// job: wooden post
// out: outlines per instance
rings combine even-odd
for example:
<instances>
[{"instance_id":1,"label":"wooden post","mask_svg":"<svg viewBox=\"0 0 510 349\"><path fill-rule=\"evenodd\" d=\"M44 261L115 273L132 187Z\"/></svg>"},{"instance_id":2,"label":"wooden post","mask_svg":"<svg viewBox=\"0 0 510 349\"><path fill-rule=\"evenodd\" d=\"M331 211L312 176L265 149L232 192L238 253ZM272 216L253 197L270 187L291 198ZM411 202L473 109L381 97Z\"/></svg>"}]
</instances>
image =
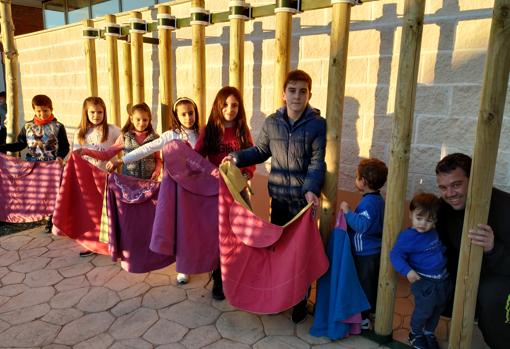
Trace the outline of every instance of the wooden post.
<instances>
[{"instance_id":1,"label":"wooden post","mask_svg":"<svg viewBox=\"0 0 510 349\"><path fill-rule=\"evenodd\" d=\"M283 87L286 76L290 69L291 38L292 36L292 16L294 12L276 8L275 11L276 20L275 37L275 51L276 55L275 59L273 105L274 109L281 107L283 104Z\"/></svg>"},{"instance_id":2,"label":"wooden post","mask_svg":"<svg viewBox=\"0 0 510 349\"><path fill-rule=\"evenodd\" d=\"M472 245L468 236L468 231L480 223L487 223L497 156L510 69L510 13L510 0L495 0L485 71L483 89L476 133L476 137L463 226L458 273L456 283L454 305L450 330L449 349L470 348L483 252L483 247Z\"/></svg>"},{"instance_id":3,"label":"wooden post","mask_svg":"<svg viewBox=\"0 0 510 349\"><path fill-rule=\"evenodd\" d=\"M379 281L376 315L375 330L376 334L384 339L391 339L396 289L396 276L389 259L389 253L402 227L408 175L410 149L418 72L424 16L425 0L406 0L405 3L398 76L396 91L395 113L394 117L387 189Z\"/></svg>"},{"instance_id":4,"label":"wooden post","mask_svg":"<svg viewBox=\"0 0 510 349\"><path fill-rule=\"evenodd\" d=\"M87 85L88 89L88 96L98 96L97 68L96 61L95 39L91 38L84 38L84 46L86 62ZM94 22L89 19L82 21L83 29L94 28Z\"/></svg>"},{"instance_id":5,"label":"wooden post","mask_svg":"<svg viewBox=\"0 0 510 349\"><path fill-rule=\"evenodd\" d=\"M160 23L158 27L159 45L159 53L160 75L159 81L160 87L160 96L161 118L160 127L159 131L162 132L169 130L170 126L171 111L173 102L172 99L173 92L172 87L172 83L174 79L172 69L173 64L171 51L172 45L172 33L171 29L164 26ZM158 20L161 21L171 19L171 8L167 5L158 7Z\"/></svg>"},{"instance_id":6,"label":"wooden post","mask_svg":"<svg viewBox=\"0 0 510 349\"><path fill-rule=\"evenodd\" d=\"M123 94L125 103L125 107L121 111L121 115L126 115L123 117L121 117L123 123L127 120L127 116L130 109L133 104L133 89L131 67L131 43L122 41L122 57L123 63L122 78L124 86L123 90Z\"/></svg>"},{"instance_id":7,"label":"wooden post","mask_svg":"<svg viewBox=\"0 0 510 349\"><path fill-rule=\"evenodd\" d=\"M199 124L203 126L206 124L206 78L205 69L206 65L205 56L205 27L203 23L191 21L195 23L191 23L192 31L192 70L193 92L193 96L198 108L199 114ZM192 16L195 9L203 10L205 1L203 0L191 0Z\"/></svg>"},{"instance_id":8,"label":"wooden post","mask_svg":"<svg viewBox=\"0 0 510 349\"><path fill-rule=\"evenodd\" d=\"M326 115L327 127L327 133L326 137L327 141L325 161L326 159L327 169L321 204L320 231L324 242L328 241L330 232L334 226L337 200L337 194L340 154L340 139L342 131L343 110L345 91L346 74L348 50L349 33L351 10L351 4L347 3L335 3L332 7L332 19L330 39L330 52L328 82Z\"/></svg>"},{"instance_id":9,"label":"wooden post","mask_svg":"<svg viewBox=\"0 0 510 349\"><path fill-rule=\"evenodd\" d=\"M18 53L15 42L14 35L14 25L12 19L11 4L11 0L1 1L0 7L1 25L1 39L4 45L6 92L7 116L6 124L5 126L7 130L7 143L14 142L19 132L19 115L18 92Z\"/></svg>"},{"instance_id":10,"label":"wooden post","mask_svg":"<svg viewBox=\"0 0 510 349\"><path fill-rule=\"evenodd\" d=\"M121 126L120 97L119 75L118 58L118 52L117 43L119 35L106 32L107 54L107 58L108 68L107 66L109 81L109 99L110 97L109 106L109 118L116 126ZM105 15L106 26L111 26L112 28L116 28L116 17L113 15ZM118 30L120 30L120 26L118 26Z\"/></svg>"},{"instance_id":11,"label":"wooden post","mask_svg":"<svg viewBox=\"0 0 510 349\"><path fill-rule=\"evenodd\" d=\"M243 96L244 82L244 49L245 21L247 19L242 17L244 16L234 14L231 11L230 20L230 34L229 71L229 85L237 88ZM230 1L230 8L240 8L245 6L245 0L241 1Z\"/></svg>"},{"instance_id":12,"label":"wooden post","mask_svg":"<svg viewBox=\"0 0 510 349\"><path fill-rule=\"evenodd\" d=\"M137 30L137 29L130 28L131 50L131 65L132 75L133 97L133 104L136 104L144 102L144 78L143 45L143 30ZM141 12L131 12L131 24L139 24L143 23Z\"/></svg>"}]
</instances>

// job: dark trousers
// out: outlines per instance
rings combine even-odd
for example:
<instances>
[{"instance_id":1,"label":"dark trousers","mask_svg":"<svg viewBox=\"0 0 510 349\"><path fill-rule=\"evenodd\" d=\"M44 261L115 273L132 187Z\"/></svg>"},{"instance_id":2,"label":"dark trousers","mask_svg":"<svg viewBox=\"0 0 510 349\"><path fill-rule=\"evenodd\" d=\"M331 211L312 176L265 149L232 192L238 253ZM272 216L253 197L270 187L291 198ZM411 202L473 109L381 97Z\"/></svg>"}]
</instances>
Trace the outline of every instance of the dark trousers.
<instances>
[{"instance_id":1,"label":"dark trousers","mask_svg":"<svg viewBox=\"0 0 510 349\"><path fill-rule=\"evenodd\" d=\"M289 222L292 218L304 208L307 204L306 200L288 201L272 199L271 202L271 223L282 226Z\"/></svg>"},{"instance_id":2,"label":"dark trousers","mask_svg":"<svg viewBox=\"0 0 510 349\"><path fill-rule=\"evenodd\" d=\"M428 332L433 332L437 326L440 316L446 305L452 292L452 283L450 277L443 279L431 279L422 277L422 279L415 282L411 285L411 289L415 302L415 307L411 319L411 329L413 333L423 333L424 330Z\"/></svg>"},{"instance_id":3,"label":"dark trousers","mask_svg":"<svg viewBox=\"0 0 510 349\"><path fill-rule=\"evenodd\" d=\"M376 307L378 286L378 282L380 263L380 253L364 256L354 256L354 260L360 284L364 292L371 307L371 309L362 312L362 318L364 319L368 318L370 313L375 313Z\"/></svg>"},{"instance_id":4,"label":"dark trousers","mask_svg":"<svg viewBox=\"0 0 510 349\"><path fill-rule=\"evenodd\" d=\"M7 133L7 129L4 127L0 127L0 145L4 144L6 143Z\"/></svg>"}]
</instances>

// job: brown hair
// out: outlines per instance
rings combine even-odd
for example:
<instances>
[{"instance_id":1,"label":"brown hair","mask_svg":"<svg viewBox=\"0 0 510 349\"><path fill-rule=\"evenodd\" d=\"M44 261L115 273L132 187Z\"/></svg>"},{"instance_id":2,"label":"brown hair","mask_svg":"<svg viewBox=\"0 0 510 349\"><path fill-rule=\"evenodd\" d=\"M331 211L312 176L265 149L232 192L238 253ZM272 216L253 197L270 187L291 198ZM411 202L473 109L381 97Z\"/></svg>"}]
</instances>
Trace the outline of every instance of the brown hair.
<instances>
[{"instance_id":1,"label":"brown hair","mask_svg":"<svg viewBox=\"0 0 510 349\"><path fill-rule=\"evenodd\" d=\"M191 98L185 97L180 97L174 102L172 110L172 114L170 120L170 128L175 131L179 132L183 127L178 118L177 111L177 107L180 105L189 104L193 106L195 117L195 122L193 126L193 130L198 134L199 130L199 115L198 108L195 102Z\"/></svg>"},{"instance_id":2,"label":"brown hair","mask_svg":"<svg viewBox=\"0 0 510 349\"><path fill-rule=\"evenodd\" d=\"M147 131L150 135L150 133L154 132L154 130L152 124L152 117L151 112L149 106L145 103L138 103L140 104L133 105L131 108L130 116L126 121L126 122L122 128L121 131L123 134L127 132L131 131L134 129L134 125L131 120L131 116L136 112L140 112L148 114L149 118L149 123L145 131Z\"/></svg>"},{"instance_id":3,"label":"brown hair","mask_svg":"<svg viewBox=\"0 0 510 349\"><path fill-rule=\"evenodd\" d=\"M312 86L312 80L309 74L301 70L293 70L288 73L285 80L283 90L285 90L290 81L303 81L307 84L308 88L308 91L311 92Z\"/></svg>"},{"instance_id":4,"label":"brown hair","mask_svg":"<svg viewBox=\"0 0 510 349\"><path fill-rule=\"evenodd\" d=\"M35 106L44 107L42 106L47 107L52 110L53 110L52 102L50 98L48 96L44 95L37 95L33 97L32 102L32 107L34 110Z\"/></svg>"},{"instance_id":5,"label":"brown hair","mask_svg":"<svg viewBox=\"0 0 510 349\"><path fill-rule=\"evenodd\" d=\"M384 162L376 158L370 158L361 160L358 166L357 173L358 178L364 179L370 189L375 190L379 190L385 183L387 179L388 169Z\"/></svg>"},{"instance_id":6,"label":"brown hair","mask_svg":"<svg viewBox=\"0 0 510 349\"><path fill-rule=\"evenodd\" d=\"M239 104L239 107L237 115L234 121L234 128L236 136L242 149L247 148L252 146L250 139L250 132L247 123L243 100L238 88L227 86L219 90L214 100L205 130L204 141L204 146L208 153L215 153L219 151L219 145L224 133L224 117L222 111L228 97L232 95L236 98Z\"/></svg>"},{"instance_id":7,"label":"brown hair","mask_svg":"<svg viewBox=\"0 0 510 349\"><path fill-rule=\"evenodd\" d=\"M106 141L108 138L109 130L107 120L107 112L105 102L99 97L92 96L87 98L83 101L82 110L82 115L79 127L78 128L78 137L79 143L83 145L85 141L85 136L88 130L92 125L88 119L88 109L90 105L100 106L103 110L103 120L100 125L96 126L101 128L101 143Z\"/></svg>"},{"instance_id":8,"label":"brown hair","mask_svg":"<svg viewBox=\"0 0 510 349\"><path fill-rule=\"evenodd\" d=\"M437 219L437 215L440 205L440 201L438 197L431 193L420 192L416 194L411 201L409 207L411 212L417 210L424 215L427 215L433 219Z\"/></svg>"},{"instance_id":9,"label":"brown hair","mask_svg":"<svg viewBox=\"0 0 510 349\"><path fill-rule=\"evenodd\" d=\"M466 177L470 178L470 173L472 160L469 156L462 153L453 153L446 156L438 162L435 171L437 175L441 173L450 173L456 169L460 168L465 172Z\"/></svg>"}]
</instances>

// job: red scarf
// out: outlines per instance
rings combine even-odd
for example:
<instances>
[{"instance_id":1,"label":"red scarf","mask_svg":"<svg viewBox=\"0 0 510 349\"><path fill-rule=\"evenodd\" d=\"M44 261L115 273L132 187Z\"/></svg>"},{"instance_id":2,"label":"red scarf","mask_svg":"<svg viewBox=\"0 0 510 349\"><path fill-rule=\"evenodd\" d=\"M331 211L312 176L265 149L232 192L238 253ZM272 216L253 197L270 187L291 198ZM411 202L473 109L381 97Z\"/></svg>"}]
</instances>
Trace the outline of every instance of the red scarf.
<instances>
[{"instance_id":1,"label":"red scarf","mask_svg":"<svg viewBox=\"0 0 510 349\"><path fill-rule=\"evenodd\" d=\"M35 124L40 126L45 125L49 123L55 119L54 115L52 113L48 118L45 119L41 119L36 116L34 116L34 122Z\"/></svg>"}]
</instances>

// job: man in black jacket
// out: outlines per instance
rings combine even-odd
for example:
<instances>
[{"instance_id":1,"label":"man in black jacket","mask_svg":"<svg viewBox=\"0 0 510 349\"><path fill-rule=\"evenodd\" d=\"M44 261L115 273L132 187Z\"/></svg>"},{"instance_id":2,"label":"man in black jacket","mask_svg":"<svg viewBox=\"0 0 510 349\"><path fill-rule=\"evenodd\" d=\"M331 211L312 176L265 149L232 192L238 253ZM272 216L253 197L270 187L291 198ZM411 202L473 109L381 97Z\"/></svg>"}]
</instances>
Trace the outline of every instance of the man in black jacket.
<instances>
[{"instance_id":1,"label":"man in black jacket","mask_svg":"<svg viewBox=\"0 0 510 349\"><path fill-rule=\"evenodd\" d=\"M492 348L497 349L508 348L510 341L510 221L507 217L510 213L510 194L493 187L488 220L488 224L478 224L476 228L470 230L468 235L472 244L483 247L484 252L478 292L477 307L478 324L484 337L485 342ZM436 166L436 172L437 182L441 197L441 205L438 217L437 230L447 250L448 263L447 267L453 280L456 280L464 216L471 165L471 158L465 154L455 153L443 158ZM449 310L446 315L451 315L451 306Z\"/></svg>"}]
</instances>

